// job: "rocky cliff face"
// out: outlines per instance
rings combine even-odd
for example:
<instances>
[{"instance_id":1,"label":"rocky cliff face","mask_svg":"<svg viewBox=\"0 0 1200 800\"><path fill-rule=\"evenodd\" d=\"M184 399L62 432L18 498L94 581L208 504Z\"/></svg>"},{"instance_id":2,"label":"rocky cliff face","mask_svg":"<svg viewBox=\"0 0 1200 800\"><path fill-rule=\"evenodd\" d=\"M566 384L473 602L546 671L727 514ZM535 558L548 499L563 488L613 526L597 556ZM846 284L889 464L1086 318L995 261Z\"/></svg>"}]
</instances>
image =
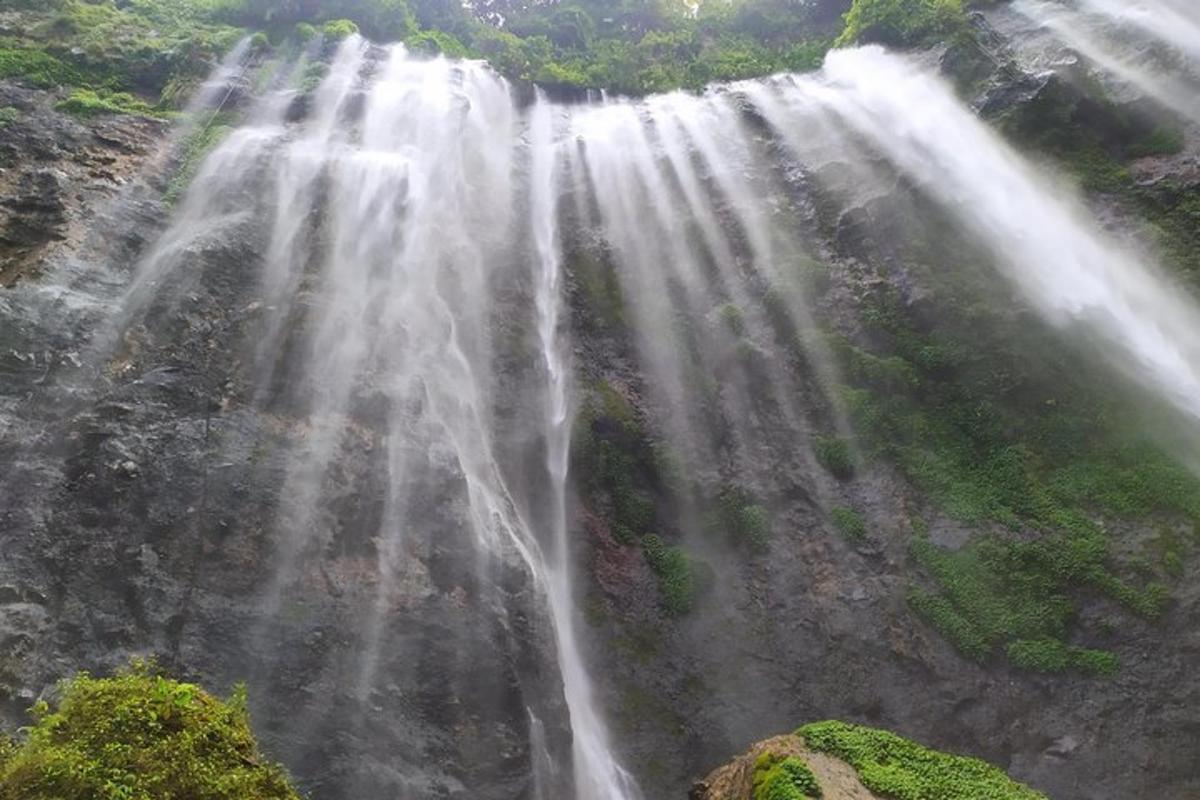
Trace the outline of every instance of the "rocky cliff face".
<instances>
[{"instance_id":1,"label":"rocky cliff face","mask_svg":"<svg viewBox=\"0 0 1200 800\"><path fill-rule=\"evenodd\" d=\"M470 541L460 534L466 512L443 454L429 453L424 468L429 538L412 538L404 570L386 603L413 622L382 631L377 669L389 679L370 692L360 689L363 620L376 609L379 566L367 530L383 513L381 432L361 417L331 476L337 506L325 557L307 565L297 587L268 608L261 593L273 578L275 519L286 511L287 452L312 433L287 406L261 411L248 408L248 328L258 320L256 267L266 248L267 221L252 212L216 234L188 244L178 284L159 292L140 325L121 331L119 315L138 262L155 246L173 211L163 199L180 147L166 123L130 116L73 117L55 109L55 94L2 84L0 102L17 110L0 134L5 163L1 255L9 287L0 298L4 477L0 510L4 556L0 568L0 640L4 714L15 730L36 696L78 668L107 672L138 654L152 654L168 668L221 688L246 680L267 742L317 796L451 796L470 786L478 797L525 797L532 782L529 714L537 709L547 751L558 756L569 744L557 675L545 670L553 660L544 611L522 567L510 560L480 579ZM229 198L232 207L253 208L247 196Z\"/></svg>"},{"instance_id":2,"label":"rocky cliff face","mask_svg":"<svg viewBox=\"0 0 1200 800\"><path fill-rule=\"evenodd\" d=\"M381 433L365 407L329 478L339 500L322 523L328 544L276 610L259 607L260 588L271 579L274 523L291 500L281 494L289 453L311 433L288 405L253 406L246 339L262 309L252 277L265 249L261 207L189 248L181 285L154 303L140 326L114 334L113 319L137 260L153 245L172 211L161 199L172 167L166 124L131 116L69 117L47 93L0 82L0 105L17 111L0 129L0 461L0 674L6 719L15 726L36 694L79 667L105 671L142 652L217 687L248 680L268 750L291 767L314 797L528 797L532 791L536 741L560 755L570 747L558 675L546 673L549 632L544 611L518 564L503 561L481 579L458 531L467 512L442 453L422 453L429 535L415 539L390 607L406 609L405 624L384 631L378 672L394 679L364 694L347 673L380 578L370 531L383 509ZM1186 578L1172 582L1169 601L1152 621L1086 586L1074 587L1070 644L1109 649L1121 659L1116 675L1038 674L994 659L970 660L912 610L912 586L929 584L929 567L911 554L914 535L958 553L982 530L1034 539L1031 526L963 521L889 458L858 455L849 471L823 463L814 443L838 433L819 367L762 319L747 320L711 369L712 425L699 449L716 455L677 482L658 454L674 410L655 404L592 234L580 225L566 231L568 291L577 370L590 391L576 447L573 517L589 661L621 751L651 798L682 797L695 778L765 735L805 719L842 718L888 727L937 746L986 758L1054 798L1187 797L1200 789L1194 761L1200 688L1191 668L1200 652L1200 590ZM894 297L907 321L927 331L943 307L967 302L938 277L976 254L946 231L922 187L888 174L882 192L862 192L852 165L830 162L820 176L796 169L785 191L821 267L807 272L821 324L862 349L888 355L874 300ZM1120 115L1069 80L1070 68L1036 74L1020 69L994 30L973 46L932 53L988 118L1037 134L1080 125L1120 140ZM1167 245L1183 241L1171 215L1200 189L1194 132L1180 152L1130 160L1131 187L1090 193L1095 216L1122 230L1147 208L1165 209L1160 230ZM653 531L673 543L716 518L722 531L686 540L696 586L684 609L665 602L662 570L635 537ZM969 302L983 302L991 332L1036 331L1043 342L1062 342L1001 283L976 275ZM651 521L630 540L618 485L598 476L595 443L630 453L624 464L651 505ZM1117 557L1153 551L1180 515L1154 509L1140 517L1108 521ZM812 415L790 420L753 390L763 361L786 364ZM1023 354L1034 367L1002 401L1018 406L1071 370L1078 352ZM498 380L512 389L499 413L520 416L522 378L534 369L515 347ZM872 797L839 764L816 758L815 770L849 797ZM734 423L754 428L756 449L734 453L727 446ZM741 763L707 783L745 788L747 767ZM1184 577L1197 569L1196 547L1172 548ZM86 368L100 341L112 353L96 372ZM529 288L513 277L510 303L527 304ZM532 458L528 441L512 441L513 463ZM536 737L529 713L535 704L546 733ZM256 209L248 197L233 197L231 207Z\"/></svg>"}]
</instances>

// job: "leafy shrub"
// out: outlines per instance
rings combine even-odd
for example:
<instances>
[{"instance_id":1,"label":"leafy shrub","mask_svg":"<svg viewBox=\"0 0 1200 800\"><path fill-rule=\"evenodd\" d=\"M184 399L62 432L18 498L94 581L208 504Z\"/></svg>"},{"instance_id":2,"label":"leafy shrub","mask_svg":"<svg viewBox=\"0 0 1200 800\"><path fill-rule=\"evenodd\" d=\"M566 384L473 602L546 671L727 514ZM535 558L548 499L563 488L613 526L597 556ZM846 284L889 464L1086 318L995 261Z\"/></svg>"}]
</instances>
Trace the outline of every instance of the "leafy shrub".
<instances>
[{"instance_id":1,"label":"leafy shrub","mask_svg":"<svg viewBox=\"0 0 1200 800\"><path fill-rule=\"evenodd\" d=\"M855 0L845 18L845 26L835 45L842 46L860 42L874 42L895 46L911 46L946 36L962 26L965 20L961 0Z\"/></svg>"},{"instance_id":2,"label":"leafy shrub","mask_svg":"<svg viewBox=\"0 0 1200 800\"><path fill-rule=\"evenodd\" d=\"M867 530L865 521L857 511L844 507L834 507L829 514L835 528L843 537L852 542L861 542L866 538Z\"/></svg>"},{"instance_id":3,"label":"leafy shrub","mask_svg":"<svg viewBox=\"0 0 1200 800\"><path fill-rule=\"evenodd\" d=\"M440 31L422 31L406 39L405 43L408 48L416 52L432 55L442 54L447 56L460 58L468 56L468 49L461 41L451 34Z\"/></svg>"},{"instance_id":4,"label":"leafy shrub","mask_svg":"<svg viewBox=\"0 0 1200 800\"><path fill-rule=\"evenodd\" d=\"M837 757L854 767L864 785L872 791L897 800L930 800L934 798L975 798L991 800L1046 800L1045 796L1014 781L997 768L977 759L938 752L886 731L835 721L808 724L797 731L811 749Z\"/></svg>"},{"instance_id":5,"label":"leafy shrub","mask_svg":"<svg viewBox=\"0 0 1200 800\"><path fill-rule=\"evenodd\" d=\"M818 780L806 763L799 758L792 756L780 758L771 753L767 752L760 755L755 761L753 780L753 800L803 800L822 797L822 793Z\"/></svg>"},{"instance_id":6,"label":"leafy shrub","mask_svg":"<svg viewBox=\"0 0 1200 800\"><path fill-rule=\"evenodd\" d=\"M136 663L127 671L112 678L97 679L83 672L61 686L61 701L53 708L43 700L33 707L34 723L20 747L0 757L0 800L246 800L300 800L282 768L263 759L250 728L243 689L238 689L229 700L218 700L196 685L164 678L147 665Z\"/></svg>"},{"instance_id":7,"label":"leafy shrub","mask_svg":"<svg viewBox=\"0 0 1200 800\"><path fill-rule=\"evenodd\" d=\"M339 19L326 22L322 27L322 32L326 40L333 42L342 40L359 32L357 24L350 20L344 19Z\"/></svg>"},{"instance_id":8,"label":"leafy shrub","mask_svg":"<svg viewBox=\"0 0 1200 800\"><path fill-rule=\"evenodd\" d=\"M835 437L818 437L815 442L814 449L818 462L839 480L846 480L854 476L854 465L849 443L843 439Z\"/></svg>"},{"instance_id":9,"label":"leafy shrub","mask_svg":"<svg viewBox=\"0 0 1200 800\"><path fill-rule=\"evenodd\" d=\"M664 609L670 614L676 616L687 613L692 608L695 592L695 578L690 561L681 548L667 546L657 534L649 534L642 538L643 553L653 573L657 576Z\"/></svg>"}]
</instances>

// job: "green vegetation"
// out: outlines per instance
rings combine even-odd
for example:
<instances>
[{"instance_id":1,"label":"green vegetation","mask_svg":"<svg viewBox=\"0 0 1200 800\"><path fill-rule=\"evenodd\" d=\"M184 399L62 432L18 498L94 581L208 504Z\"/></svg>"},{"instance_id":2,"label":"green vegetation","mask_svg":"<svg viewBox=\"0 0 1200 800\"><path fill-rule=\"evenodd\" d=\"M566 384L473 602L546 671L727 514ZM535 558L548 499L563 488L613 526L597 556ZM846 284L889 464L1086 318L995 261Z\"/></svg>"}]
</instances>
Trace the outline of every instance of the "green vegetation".
<instances>
[{"instance_id":1,"label":"green vegetation","mask_svg":"<svg viewBox=\"0 0 1200 800\"><path fill-rule=\"evenodd\" d=\"M650 534L642 537L642 547L645 558L653 573L657 576L664 609L673 616L683 615L691 609L695 594L695 578L692 566L682 548L667 546L657 534Z\"/></svg>"},{"instance_id":2,"label":"green vegetation","mask_svg":"<svg viewBox=\"0 0 1200 800\"><path fill-rule=\"evenodd\" d=\"M165 198L168 203L174 203L181 197L198 170L204 159L233 129L231 117L227 114L219 114L204 125L198 127L191 133L183 144L180 162L167 187Z\"/></svg>"},{"instance_id":3,"label":"green vegetation","mask_svg":"<svg viewBox=\"0 0 1200 800\"><path fill-rule=\"evenodd\" d=\"M1130 144L1127 150L1127 155L1132 158L1168 155L1174 155L1182 152L1186 144L1186 139L1181 129L1175 124L1160 123L1139 139Z\"/></svg>"},{"instance_id":4,"label":"green vegetation","mask_svg":"<svg viewBox=\"0 0 1200 800\"><path fill-rule=\"evenodd\" d=\"M956 800L960 798L977 798L989 800L1046 800L1043 795L1014 781L997 768L977 759L938 752L886 731L835 721L826 721L806 725L797 731L810 749L837 757L853 766L864 785L871 790L897 800Z\"/></svg>"},{"instance_id":5,"label":"green vegetation","mask_svg":"<svg viewBox=\"0 0 1200 800\"><path fill-rule=\"evenodd\" d=\"M782 70L815 70L840 29L839 16L847 0L795 3L784 0L746 0L701 3L697 8L678 0L568 0L560 3L484 2L469 7L438 0L182 0L66 0L25 9L19 37L0 37L0 77L18 78L46 88L61 86L139 94L148 102L161 102L169 85L194 83L209 71L212 62L241 36L253 34L251 48L258 53L288 38L303 42L318 34L333 42L358 31L379 41L405 40L415 51L486 58L504 75L569 89L604 88L629 95L679 88L699 88L712 80L748 78Z\"/></svg>"},{"instance_id":6,"label":"green vegetation","mask_svg":"<svg viewBox=\"0 0 1200 800\"><path fill-rule=\"evenodd\" d=\"M360 32L356 23L350 20L344 19L327 21L321 28L322 35L329 41L339 41Z\"/></svg>"},{"instance_id":7,"label":"green vegetation","mask_svg":"<svg viewBox=\"0 0 1200 800\"><path fill-rule=\"evenodd\" d=\"M714 0L693 4L678 0L565 0L555 3L488 0L468 6L432 0L63 0L23 10L19 36L0 37L0 77L20 78L42 87L66 86L96 91L131 92L163 107L179 94L178 86L194 84L239 37L252 34L251 49L258 54L283 41L306 42L319 35L332 42L358 32L381 41L404 40L416 51L487 59L503 75L562 89L602 88L631 95L682 88L697 89L714 80L737 80L776 72L816 70L833 42L880 41L905 45L925 44L961 31L961 0L854 0L817 0L801 3L790 0Z\"/></svg>"},{"instance_id":8,"label":"green vegetation","mask_svg":"<svg viewBox=\"0 0 1200 800\"><path fill-rule=\"evenodd\" d=\"M127 93L101 93L88 89L77 89L65 100L58 104L58 109L83 117L88 117L105 114L132 114L146 116L162 116L162 112L156 110L148 104Z\"/></svg>"},{"instance_id":9,"label":"green vegetation","mask_svg":"<svg viewBox=\"0 0 1200 800\"><path fill-rule=\"evenodd\" d=\"M818 462L834 476L840 480L846 480L853 477L855 469L850 444L844 439L833 437L818 437L815 442L814 449Z\"/></svg>"},{"instance_id":10,"label":"green vegetation","mask_svg":"<svg viewBox=\"0 0 1200 800\"><path fill-rule=\"evenodd\" d=\"M864 299L862 316L872 343L871 352L840 339L833 346L850 386L843 394L865 454L893 462L943 514L982 531L957 550L946 550L919 534L910 542L913 561L924 578L908 591L909 605L968 657L982 662L1002 654L1018 668L1054 672L1069 668L1103 676L1116 668L1111 653L1072 646L1080 605L1097 596L1110 597L1141 617L1157 617L1169 597L1165 582L1177 575L1195 536L1176 536L1147 570L1115 557L1106 530L1127 520L1193 531L1200 520L1200 482L1145 439L1130 421L1129 400L1114 393L1109 380L1054 330L974 299L995 290L983 274L961 267L953 283L942 279L949 265L922 274L939 292L937 320L919 319L890 292ZM939 263L939 253L971 252L950 240L934 245L937 235L906 243L910 264Z\"/></svg>"},{"instance_id":11,"label":"green vegetation","mask_svg":"<svg viewBox=\"0 0 1200 800\"><path fill-rule=\"evenodd\" d=\"M611 383L599 383L577 417L573 449L574 469L586 479L585 491L610 522L614 537L623 544L634 544L653 531L657 521L654 488L663 488L655 449L628 401Z\"/></svg>"},{"instance_id":12,"label":"green vegetation","mask_svg":"<svg viewBox=\"0 0 1200 800\"><path fill-rule=\"evenodd\" d=\"M941 39L962 29L966 22L961 0L854 0L845 20L845 27L835 43L840 46L861 42L875 42L893 46L913 46Z\"/></svg>"},{"instance_id":13,"label":"green vegetation","mask_svg":"<svg viewBox=\"0 0 1200 800\"><path fill-rule=\"evenodd\" d=\"M860 542L865 540L867 532L866 524L861 515L853 509L842 507L834 507L830 513L831 521L839 533L847 540L853 542Z\"/></svg>"},{"instance_id":14,"label":"green vegetation","mask_svg":"<svg viewBox=\"0 0 1200 800\"><path fill-rule=\"evenodd\" d=\"M97 679L83 672L61 685L61 701L53 708L43 700L33 707L34 724L26 730L24 743L0 742L0 800L269 800L300 800L282 768L262 758L249 725L244 692L240 688L228 701L216 699L195 685L168 679L144 663L136 663L127 671L112 678Z\"/></svg>"},{"instance_id":15,"label":"green vegetation","mask_svg":"<svg viewBox=\"0 0 1200 800\"><path fill-rule=\"evenodd\" d=\"M21 116L20 110L14 107L9 106L7 107L0 107L0 129L8 126L16 122Z\"/></svg>"},{"instance_id":16,"label":"green vegetation","mask_svg":"<svg viewBox=\"0 0 1200 800\"><path fill-rule=\"evenodd\" d=\"M822 792L816 777L806 763L799 758L792 756L780 758L766 751L757 758L754 766L753 785L753 800L805 800L809 798L821 798Z\"/></svg>"},{"instance_id":17,"label":"green vegetation","mask_svg":"<svg viewBox=\"0 0 1200 800\"><path fill-rule=\"evenodd\" d=\"M1020 667L1041 672L1062 672L1072 668L1099 675L1110 675L1116 672L1119 666L1116 656L1108 652L1067 646L1058 640L1048 637L1029 640L1018 640L1008 644L1007 653L1010 661Z\"/></svg>"},{"instance_id":18,"label":"green vegetation","mask_svg":"<svg viewBox=\"0 0 1200 800\"><path fill-rule=\"evenodd\" d=\"M771 531L770 517L765 507L760 504L752 492L741 486L727 483L720 488L706 516L708 529L726 535L736 543L743 544L755 550L764 550L769 542Z\"/></svg>"},{"instance_id":19,"label":"green vegetation","mask_svg":"<svg viewBox=\"0 0 1200 800\"><path fill-rule=\"evenodd\" d=\"M20 79L36 87L45 88L72 84L79 81L79 74L77 70L49 54L38 49L22 47L18 48L0 47L0 78Z\"/></svg>"}]
</instances>

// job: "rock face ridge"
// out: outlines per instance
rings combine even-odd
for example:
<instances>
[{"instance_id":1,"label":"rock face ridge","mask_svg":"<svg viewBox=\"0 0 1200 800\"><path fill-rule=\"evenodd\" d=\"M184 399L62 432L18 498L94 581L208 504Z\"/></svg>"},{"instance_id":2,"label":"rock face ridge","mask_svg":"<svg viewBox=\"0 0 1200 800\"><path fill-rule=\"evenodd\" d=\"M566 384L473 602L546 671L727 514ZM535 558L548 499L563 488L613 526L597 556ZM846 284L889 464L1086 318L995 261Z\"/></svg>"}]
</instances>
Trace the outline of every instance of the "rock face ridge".
<instances>
[{"instance_id":1,"label":"rock face ridge","mask_svg":"<svg viewBox=\"0 0 1200 800\"><path fill-rule=\"evenodd\" d=\"M118 343L103 375L76 374L92 329L113 310L133 262L165 224L163 166L154 160L164 124L132 117L106 117L83 123L54 110L52 96L0 83L0 102L28 115L0 130L0 283L13 287L0 296L0 442L0 543L0 669L7 721L16 724L37 692L80 666L103 670L145 651L216 686L247 679L266 722L264 741L321 798L380 796L516 798L530 794L528 697L547 695L550 746L562 746L565 719L554 676L539 672L547 630L529 584L513 564L481 587L461 564L470 557L448 534L416 547L394 603L421 610L413 628L391 632L394 683L367 697L352 692L337 653L362 646L345 633L370 602L374 565L358 522L379 515L379 434L365 418L358 437L340 455L334 481L343 497L326 564L305 577L306 596L293 599L286 625L270 623L248 599L267 576L269 522L289 498L279 496L287 447L307 434L285 408L250 412L238 335L259 310L249 277L263 250L253 218L189 255L197 285ZM766 555L747 560L719 543L703 554L718 574L687 617L663 615L654 575L639 551L619 541L604 511L581 500L574 515L588 574L579 594L589 613L591 662L621 745L652 798L680 797L692 779L768 732L807 718L850 717L988 758L1056 798L1145 797L1186 798L1199 788L1194 760L1200 687L1190 673L1200 649L1200 590L1183 584L1159 622L1112 636L1124 666L1112 680L1084 681L971 663L909 613L905 598L911 511L925 508L923 497L886 463L863 468L848 486L802 462L783 440L755 455L774 467L774 478L738 477L770 509L774 534ZM928 297L889 253L890 220L902 220L918 192L899 183L891 195L814 203L806 220L831 271L830 317L858 294L898 286L912 307ZM639 367L626 345L597 321L583 269L568 264L577 363L585 376L615 385L639 419L656 422ZM1057 86L1045 75L1008 80L993 67L979 105L991 111L1026 107ZM824 499L848 496L878 535L855 543L833 533L822 509ZM445 465L429 458L429 513L450 532L463 513L441 486ZM1140 166L1147 181L1196 180L1194 151ZM494 591L514 598L527 613L506 620L488 613ZM942 544L962 540L961 525L933 514L930 533ZM471 679L446 684L446 664L472 664ZM730 476L729 464L714 464L700 479L713 486ZM1125 613L1098 601L1083 612L1093 618ZM291 722L298 707L315 723L300 731ZM707 779L745 785L744 761L734 775ZM846 797L868 798L846 777ZM812 176L796 175L797 194ZM768 409L754 423L772 426ZM249 665L275 664L262 675Z\"/></svg>"}]
</instances>

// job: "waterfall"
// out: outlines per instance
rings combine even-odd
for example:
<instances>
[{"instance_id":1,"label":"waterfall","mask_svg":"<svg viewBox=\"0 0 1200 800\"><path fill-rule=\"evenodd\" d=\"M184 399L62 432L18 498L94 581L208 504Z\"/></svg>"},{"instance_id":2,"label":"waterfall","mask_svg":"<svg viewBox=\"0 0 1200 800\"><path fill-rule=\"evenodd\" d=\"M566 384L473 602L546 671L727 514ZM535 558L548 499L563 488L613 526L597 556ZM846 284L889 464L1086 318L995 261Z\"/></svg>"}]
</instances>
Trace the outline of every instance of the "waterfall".
<instances>
[{"instance_id":1,"label":"waterfall","mask_svg":"<svg viewBox=\"0 0 1200 800\"><path fill-rule=\"evenodd\" d=\"M567 482L571 428L568 394L569 366L564 357L559 336L562 272L557 221L558 162L554 131L553 108L540 93L530 115L530 211L537 271L535 278L538 331L547 377L545 408L546 469L551 482L548 494L551 507L548 514L551 538L547 567L547 591L556 634L561 673L572 726L577 800L633 800L640 796L632 777L614 760L605 725L596 707L589 676L574 631L573 576L567 514Z\"/></svg>"},{"instance_id":2,"label":"waterfall","mask_svg":"<svg viewBox=\"0 0 1200 800\"><path fill-rule=\"evenodd\" d=\"M1078 8L1042 0L1017 0L1012 7L1103 71L1195 123L1200 123L1200 12L1184 3L1167 0L1142 0L1128 3L1115 0L1082 0ZM1152 57L1156 54L1144 46L1146 40L1164 45L1175 58Z\"/></svg>"},{"instance_id":3,"label":"waterfall","mask_svg":"<svg viewBox=\"0 0 1200 800\"><path fill-rule=\"evenodd\" d=\"M268 560L267 579L247 589L261 613L240 644L212 638L245 658L265 684L301 641L311 657L311 597L336 590L348 609L336 622L351 644L321 655L325 679L353 690L329 699L308 692L284 722L284 738L319 740L336 703L352 704L365 729L407 724L385 716L374 700L385 693L428 730L384 753L394 770L446 757L456 736L513 762L525 758L534 777L511 795L602 800L642 798L606 702L613 687L592 671L578 603L583 538L571 498L571 437L578 397L569 284L581 282L578 248L616 279L635 368L645 379L643 402L687 467L715 482L733 472L782 493L797 470L815 473L812 438L829 423L850 438L850 425L839 404L837 375L804 285L822 257L814 199L829 163L849 164L852 203L866 204L904 177L991 255L995 266L1045 319L1103 342L1114 369L1200 423L1200 314L1187 294L1159 275L1150 258L1100 228L1071 191L989 130L935 74L874 47L832 52L822 73L729 84L705 92L561 105L538 93L531 105L482 62L423 57L351 36L339 44L314 92L271 89L205 161L164 234L148 247L128 286L110 335L96 335L96 359L175 338L205 342L205 358L220 358L214 343L221 323L236 330L229 369L245 382L212 405L283 453L263 468L276 491L245 550ZM820 389L808 393L777 351L781 330L791 332ZM379 783L424 798L451 787L455 774L412 785L389 774ZM220 305L221 282L236 283L240 307L217 322L195 309ZM204 442L226 464L252 460L245 438L213 444ZM433 675L440 685L433 701L412 688ZM718 415L729 423L718 441L706 431ZM476 657L485 650L495 674L483 676ZM359 777L330 779L348 794ZM559 742L565 716L571 743Z\"/></svg>"},{"instance_id":4,"label":"waterfall","mask_svg":"<svg viewBox=\"0 0 1200 800\"><path fill-rule=\"evenodd\" d=\"M1200 421L1200 350L1192 333L1200 323L1200 314L1186 294L1160 279L1148 263L1093 224L1084 208L992 132L955 98L949 87L933 77L907 67L902 59L877 48L833 52L826 61L825 81L793 80L781 91L809 98L892 160L897 167L917 179L996 255L999 264L1032 304L1056 325L1081 324L1113 348L1112 362L1192 418Z\"/></svg>"}]
</instances>

